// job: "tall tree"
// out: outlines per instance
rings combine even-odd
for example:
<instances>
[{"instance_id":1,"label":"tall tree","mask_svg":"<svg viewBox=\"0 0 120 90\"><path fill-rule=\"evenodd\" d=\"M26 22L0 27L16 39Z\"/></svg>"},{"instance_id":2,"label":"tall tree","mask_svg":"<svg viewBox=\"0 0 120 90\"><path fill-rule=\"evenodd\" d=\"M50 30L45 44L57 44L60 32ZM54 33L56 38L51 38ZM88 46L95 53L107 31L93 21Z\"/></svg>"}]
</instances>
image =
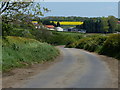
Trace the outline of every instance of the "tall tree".
<instances>
[{"instance_id":1,"label":"tall tree","mask_svg":"<svg viewBox=\"0 0 120 90\"><path fill-rule=\"evenodd\" d=\"M57 21L57 25L55 26L60 27L61 26L59 21L58 23Z\"/></svg>"},{"instance_id":2,"label":"tall tree","mask_svg":"<svg viewBox=\"0 0 120 90\"><path fill-rule=\"evenodd\" d=\"M98 17L95 23L96 33L100 33L101 31L100 32L101 25L100 27L101 19L99 18Z\"/></svg>"},{"instance_id":3,"label":"tall tree","mask_svg":"<svg viewBox=\"0 0 120 90\"><path fill-rule=\"evenodd\" d=\"M15 11L20 12L18 11L22 8L26 8L27 7L32 3L34 2L18 2L20 1L16 2L13 2L9 0L6 1L2 1L1 3L0 12L0 14L7 12L5 13L10 13L10 11Z\"/></svg>"},{"instance_id":4,"label":"tall tree","mask_svg":"<svg viewBox=\"0 0 120 90\"><path fill-rule=\"evenodd\" d=\"M102 17L101 20L100 25L100 29L101 33L107 33L109 28L108 23L108 19L104 17Z\"/></svg>"},{"instance_id":5,"label":"tall tree","mask_svg":"<svg viewBox=\"0 0 120 90\"><path fill-rule=\"evenodd\" d=\"M109 28L109 32L112 33L115 31L117 24L117 19L113 16L109 16L108 19Z\"/></svg>"},{"instance_id":6,"label":"tall tree","mask_svg":"<svg viewBox=\"0 0 120 90\"><path fill-rule=\"evenodd\" d=\"M35 0L29 0L29 2L23 2L26 0L13 0L15 1L11 0L6 0L8 1L4 1L0 2L1 6L0 4L0 14L5 16L7 17L11 17L12 18L8 18L12 20L10 21L15 20L15 17L13 16L18 15L20 16L21 14L21 18L23 15L28 15L25 17L32 17L39 16L43 16L43 12L48 12L49 10L47 8L43 7L42 8L40 3L32 2ZM16 17L16 19L20 19L18 18Z\"/></svg>"}]
</instances>

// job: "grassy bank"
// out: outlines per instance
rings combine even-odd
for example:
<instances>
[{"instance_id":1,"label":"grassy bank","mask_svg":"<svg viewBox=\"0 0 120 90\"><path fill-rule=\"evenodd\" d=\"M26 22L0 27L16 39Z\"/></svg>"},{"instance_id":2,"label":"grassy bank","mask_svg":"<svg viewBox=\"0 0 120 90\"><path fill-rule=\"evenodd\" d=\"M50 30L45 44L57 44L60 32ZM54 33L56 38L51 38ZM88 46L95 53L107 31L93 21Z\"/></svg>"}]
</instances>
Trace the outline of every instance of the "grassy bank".
<instances>
[{"instance_id":1,"label":"grassy bank","mask_svg":"<svg viewBox=\"0 0 120 90\"><path fill-rule=\"evenodd\" d=\"M50 45L46 43L42 43L36 40L32 39L25 38L12 36L8 36L4 38L3 37L2 46L2 51L3 55L2 57L3 63L2 61L3 68L2 66L3 71L8 71L14 68L17 68L26 66L31 65L35 63L38 63L46 61L53 60L59 53L59 51L57 49Z\"/></svg>"},{"instance_id":2,"label":"grassy bank","mask_svg":"<svg viewBox=\"0 0 120 90\"><path fill-rule=\"evenodd\" d=\"M93 52L97 52L97 53L105 55L119 59L120 59L120 34L111 34L109 35L98 35L88 36L81 39L70 44L66 45L66 47L71 48L78 48L87 50Z\"/></svg>"}]
</instances>

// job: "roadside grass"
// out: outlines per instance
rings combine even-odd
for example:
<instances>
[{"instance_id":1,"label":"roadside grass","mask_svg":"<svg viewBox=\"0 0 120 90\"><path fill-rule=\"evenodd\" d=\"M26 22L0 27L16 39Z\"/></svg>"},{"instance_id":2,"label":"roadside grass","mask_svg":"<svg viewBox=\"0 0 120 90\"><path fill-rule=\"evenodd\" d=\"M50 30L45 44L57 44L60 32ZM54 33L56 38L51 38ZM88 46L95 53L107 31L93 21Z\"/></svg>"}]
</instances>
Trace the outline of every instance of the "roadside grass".
<instances>
[{"instance_id":1,"label":"roadside grass","mask_svg":"<svg viewBox=\"0 0 120 90\"><path fill-rule=\"evenodd\" d=\"M33 64L42 62L52 60L58 55L59 55L59 51L54 47L46 43L42 43L34 39L25 38L12 36L6 36L8 37L3 37L2 46L2 67L3 73L5 70L5 72L10 70L14 68L18 68L28 66Z\"/></svg>"}]
</instances>

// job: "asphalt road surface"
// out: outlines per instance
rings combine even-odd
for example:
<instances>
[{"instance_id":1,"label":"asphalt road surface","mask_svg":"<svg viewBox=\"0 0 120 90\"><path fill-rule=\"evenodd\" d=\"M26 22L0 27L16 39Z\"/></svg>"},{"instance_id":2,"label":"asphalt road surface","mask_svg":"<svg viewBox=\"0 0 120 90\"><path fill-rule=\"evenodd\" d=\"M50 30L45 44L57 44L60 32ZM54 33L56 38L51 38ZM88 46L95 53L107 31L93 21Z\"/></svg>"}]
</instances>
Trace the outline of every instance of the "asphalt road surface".
<instances>
[{"instance_id":1,"label":"asphalt road surface","mask_svg":"<svg viewBox=\"0 0 120 90\"><path fill-rule=\"evenodd\" d=\"M61 46L57 47L60 49L63 55L60 61L52 65L47 69L42 71L38 74L33 76L29 79L24 81L20 88L105 88L110 86L111 82L111 73L108 67L104 61L100 60L100 58L95 55L90 53L83 50L71 48L65 48Z\"/></svg>"}]
</instances>

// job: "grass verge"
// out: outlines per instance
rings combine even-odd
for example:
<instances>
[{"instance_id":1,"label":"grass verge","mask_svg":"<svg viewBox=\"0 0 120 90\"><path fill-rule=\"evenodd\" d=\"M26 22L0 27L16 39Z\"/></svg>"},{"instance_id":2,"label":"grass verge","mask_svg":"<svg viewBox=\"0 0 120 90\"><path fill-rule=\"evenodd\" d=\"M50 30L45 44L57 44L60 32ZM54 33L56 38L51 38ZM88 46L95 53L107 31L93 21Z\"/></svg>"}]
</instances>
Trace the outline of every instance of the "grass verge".
<instances>
[{"instance_id":1,"label":"grass verge","mask_svg":"<svg viewBox=\"0 0 120 90\"><path fill-rule=\"evenodd\" d=\"M59 51L57 49L50 45L46 43L42 43L36 40L32 39L25 38L12 36L6 36L8 37L4 37L2 43L2 54L3 52L2 59L2 68L3 72L6 71L8 71L14 68L18 68L28 66L33 64L42 62L52 60L59 54Z\"/></svg>"}]
</instances>

